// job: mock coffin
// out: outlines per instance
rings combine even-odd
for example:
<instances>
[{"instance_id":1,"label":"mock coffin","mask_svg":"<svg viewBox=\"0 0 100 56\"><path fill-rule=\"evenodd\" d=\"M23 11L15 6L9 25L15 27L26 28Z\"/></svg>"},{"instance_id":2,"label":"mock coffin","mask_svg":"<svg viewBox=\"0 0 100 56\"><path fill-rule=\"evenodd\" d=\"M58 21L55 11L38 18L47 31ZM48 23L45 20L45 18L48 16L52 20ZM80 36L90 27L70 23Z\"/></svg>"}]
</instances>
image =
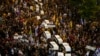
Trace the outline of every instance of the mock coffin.
<instances>
[{"instance_id":1,"label":"mock coffin","mask_svg":"<svg viewBox=\"0 0 100 56\"><path fill-rule=\"evenodd\" d=\"M15 35L12 37L15 39L20 39L24 36L21 35L18 35L16 32Z\"/></svg>"},{"instance_id":2,"label":"mock coffin","mask_svg":"<svg viewBox=\"0 0 100 56\"><path fill-rule=\"evenodd\" d=\"M64 43L62 44L65 49L66 52L71 52L71 48L68 43Z\"/></svg>"},{"instance_id":3,"label":"mock coffin","mask_svg":"<svg viewBox=\"0 0 100 56\"><path fill-rule=\"evenodd\" d=\"M51 41L50 44L50 50L59 50L59 46L55 43L57 42Z\"/></svg>"},{"instance_id":4,"label":"mock coffin","mask_svg":"<svg viewBox=\"0 0 100 56\"><path fill-rule=\"evenodd\" d=\"M51 37L51 33L48 31L44 31L44 34L45 38L50 39Z\"/></svg>"},{"instance_id":5,"label":"mock coffin","mask_svg":"<svg viewBox=\"0 0 100 56\"><path fill-rule=\"evenodd\" d=\"M55 35L55 40L60 44L64 43L63 42L62 38L58 35Z\"/></svg>"},{"instance_id":6,"label":"mock coffin","mask_svg":"<svg viewBox=\"0 0 100 56\"><path fill-rule=\"evenodd\" d=\"M43 27L48 28L52 28L56 26L50 22L48 21L50 20L44 20L41 25Z\"/></svg>"},{"instance_id":7,"label":"mock coffin","mask_svg":"<svg viewBox=\"0 0 100 56\"><path fill-rule=\"evenodd\" d=\"M46 25L50 22L48 20L44 20L41 25L41 27L48 28L48 25Z\"/></svg>"}]
</instances>

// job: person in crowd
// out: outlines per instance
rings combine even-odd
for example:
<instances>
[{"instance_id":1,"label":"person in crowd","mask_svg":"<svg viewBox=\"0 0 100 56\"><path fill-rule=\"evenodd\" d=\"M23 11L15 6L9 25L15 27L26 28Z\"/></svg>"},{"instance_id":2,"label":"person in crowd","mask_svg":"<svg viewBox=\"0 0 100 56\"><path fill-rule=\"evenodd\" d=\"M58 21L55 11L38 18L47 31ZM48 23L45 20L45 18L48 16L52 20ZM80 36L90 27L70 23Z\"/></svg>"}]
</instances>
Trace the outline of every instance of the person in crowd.
<instances>
[{"instance_id":1,"label":"person in crowd","mask_svg":"<svg viewBox=\"0 0 100 56\"><path fill-rule=\"evenodd\" d=\"M0 3L0 17L4 18L0 21L0 55L3 56L47 56L48 54L48 46L47 48L48 43L45 43L41 37L43 35L43 31L45 30L49 30L52 35L59 34L64 41L64 42L68 42L72 49L73 56L75 55L80 56L85 56L86 52L86 48L85 50L86 45L90 45L98 47L100 47L100 26L98 22L94 23L94 21L87 21L87 23L83 24L80 23L72 20L70 19L65 19L69 16L66 14L64 14L65 9L63 9L63 1L61 5L56 1L52 0L52 3L54 4L51 4L49 0L48 0L49 2L48 4L47 0L45 0L39 1L41 0L2 0ZM57 26L55 28L47 29L43 29L45 28L41 27L41 23L46 19L47 19L51 22ZM18 38L18 40L14 39L15 33L16 33L22 38ZM39 10L43 10L44 11L43 15L39 14ZM35 18L39 15L40 17L39 19ZM34 10L37 9L38 11L38 12ZM54 1L56 3L53 3ZM56 7L54 6L55 4L56 6ZM38 6L40 8L37 8ZM40 4L42 3L43 5ZM1 22L2 20L2 24ZM48 40L47 42L49 42ZM38 1L40 2L37 2ZM37 4L37 7L36 6ZM59 6L61 7L58 7Z\"/></svg>"}]
</instances>

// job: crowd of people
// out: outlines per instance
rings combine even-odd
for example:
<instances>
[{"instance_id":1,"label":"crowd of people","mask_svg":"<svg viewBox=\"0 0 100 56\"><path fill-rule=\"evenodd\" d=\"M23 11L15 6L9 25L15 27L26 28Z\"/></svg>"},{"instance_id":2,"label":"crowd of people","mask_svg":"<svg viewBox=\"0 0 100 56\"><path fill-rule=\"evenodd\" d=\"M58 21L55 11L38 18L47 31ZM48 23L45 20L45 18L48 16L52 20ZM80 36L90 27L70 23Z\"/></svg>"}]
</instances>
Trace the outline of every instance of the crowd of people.
<instances>
[{"instance_id":1,"label":"crowd of people","mask_svg":"<svg viewBox=\"0 0 100 56\"><path fill-rule=\"evenodd\" d=\"M57 16L58 11L53 11L54 8L50 9L47 9L47 6L50 6L50 3L49 5L45 4L48 3L44 0L43 1L39 0L40 1L36 0L3 0L5 1L1 1L0 10L0 43L0 55L3 56L48 56L48 46L47 48L48 43L44 42L44 41L41 37L41 36L45 30L46 30L50 31L51 35L55 35L56 34L60 35L64 42L68 42L70 45L72 49L72 56L85 56L87 50L85 49L86 45L96 46L94 47L99 48L100 46L100 26L98 21L91 21L84 20L80 21L80 20L76 22L68 18L68 14L66 13L62 13ZM48 20L57 26L54 28L50 28L46 29L43 27L41 27L41 23L46 19ZM27 40L26 41L22 41L16 40L14 38L15 35L22 35L23 38ZM41 9L42 11L42 12L40 11ZM59 10L60 12L58 13L62 12ZM93 54L89 55L91 56ZM40 6L37 6L38 5ZM63 12L63 9L62 10Z\"/></svg>"}]
</instances>

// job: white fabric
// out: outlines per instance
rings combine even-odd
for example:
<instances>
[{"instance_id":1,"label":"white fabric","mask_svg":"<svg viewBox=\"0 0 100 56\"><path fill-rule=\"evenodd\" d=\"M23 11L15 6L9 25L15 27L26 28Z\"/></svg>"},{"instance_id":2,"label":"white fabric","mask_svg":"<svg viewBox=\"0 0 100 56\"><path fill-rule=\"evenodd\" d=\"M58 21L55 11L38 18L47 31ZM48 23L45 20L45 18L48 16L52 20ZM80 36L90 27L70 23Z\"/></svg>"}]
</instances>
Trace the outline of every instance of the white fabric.
<instances>
[{"instance_id":1,"label":"white fabric","mask_svg":"<svg viewBox=\"0 0 100 56\"><path fill-rule=\"evenodd\" d=\"M53 21L50 21L49 24L53 24Z\"/></svg>"},{"instance_id":2,"label":"white fabric","mask_svg":"<svg viewBox=\"0 0 100 56\"><path fill-rule=\"evenodd\" d=\"M51 28L56 27L56 26L52 24L48 24L48 26L47 24L48 28Z\"/></svg>"},{"instance_id":3,"label":"white fabric","mask_svg":"<svg viewBox=\"0 0 100 56\"><path fill-rule=\"evenodd\" d=\"M94 47L87 45L86 48L87 49L94 51L96 50L96 47Z\"/></svg>"},{"instance_id":4,"label":"white fabric","mask_svg":"<svg viewBox=\"0 0 100 56\"><path fill-rule=\"evenodd\" d=\"M29 40L25 39L23 40L27 43L29 43Z\"/></svg>"}]
</instances>

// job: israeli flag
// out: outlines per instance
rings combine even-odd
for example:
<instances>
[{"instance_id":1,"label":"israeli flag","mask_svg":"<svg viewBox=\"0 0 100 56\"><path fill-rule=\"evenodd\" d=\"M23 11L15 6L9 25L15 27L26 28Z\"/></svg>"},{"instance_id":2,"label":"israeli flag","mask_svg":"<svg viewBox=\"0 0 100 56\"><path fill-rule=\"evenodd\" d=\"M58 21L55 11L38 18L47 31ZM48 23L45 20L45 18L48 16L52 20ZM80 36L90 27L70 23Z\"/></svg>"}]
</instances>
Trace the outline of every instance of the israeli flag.
<instances>
[{"instance_id":1,"label":"israeli flag","mask_svg":"<svg viewBox=\"0 0 100 56\"><path fill-rule=\"evenodd\" d=\"M97 49L94 54L93 56L100 56L100 48L97 48Z\"/></svg>"},{"instance_id":2,"label":"israeli flag","mask_svg":"<svg viewBox=\"0 0 100 56\"><path fill-rule=\"evenodd\" d=\"M81 17L80 21L83 26L84 22L84 21Z\"/></svg>"}]
</instances>

